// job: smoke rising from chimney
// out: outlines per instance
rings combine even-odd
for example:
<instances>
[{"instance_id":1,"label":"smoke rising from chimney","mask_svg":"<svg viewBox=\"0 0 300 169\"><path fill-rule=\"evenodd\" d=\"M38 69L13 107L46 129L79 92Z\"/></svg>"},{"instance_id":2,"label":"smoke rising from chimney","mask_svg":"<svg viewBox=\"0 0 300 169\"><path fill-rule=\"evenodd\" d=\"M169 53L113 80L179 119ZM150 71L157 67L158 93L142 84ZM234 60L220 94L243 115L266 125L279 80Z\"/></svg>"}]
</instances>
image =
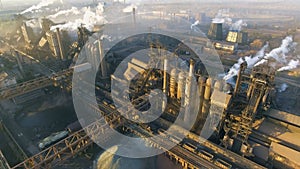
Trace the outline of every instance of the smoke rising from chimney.
<instances>
[{"instance_id":1,"label":"smoke rising from chimney","mask_svg":"<svg viewBox=\"0 0 300 169\"><path fill-rule=\"evenodd\" d=\"M294 41L293 43L293 39L291 36L287 36L286 38L282 40L282 43L280 47L274 49L269 53L265 55L265 50L267 49L268 45L267 43L254 57L248 56L244 58L240 58L237 63L233 65L230 69L228 73L224 78L226 81L237 75L238 72L241 64L242 63L246 61L247 63L247 68L252 68L259 65L266 63L268 63L269 59L273 58L276 62L272 63L272 66L278 70L276 71L282 71L291 70L297 68L300 64L300 63L299 59L292 58L289 60L286 55L297 45ZM280 66L281 64L281 68L277 68ZM286 65L287 66L282 66L282 65Z\"/></svg>"},{"instance_id":2,"label":"smoke rising from chimney","mask_svg":"<svg viewBox=\"0 0 300 169\"><path fill-rule=\"evenodd\" d=\"M299 60L296 60L292 59L288 64L287 66L282 67L279 69L277 70L280 71L284 71L291 70L297 68L300 64Z\"/></svg>"},{"instance_id":3,"label":"smoke rising from chimney","mask_svg":"<svg viewBox=\"0 0 300 169\"><path fill-rule=\"evenodd\" d=\"M68 10L60 11L57 13L53 15L51 15L48 17L53 19L57 18L59 16L67 14L75 14L77 15L79 19L71 20L68 22L64 24L56 25L51 27L51 30L56 30L54 29L58 28L62 30L76 31L79 26L84 25L87 29L92 30L95 24L102 24L107 23L107 22L103 14L104 10L104 6L100 3L99 3L95 11L95 12L89 7L85 7L79 10L78 9L74 7Z\"/></svg>"},{"instance_id":4,"label":"smoke rising from chimney","mask_svg":"<svg viewBox=\"0 0 300 169\"><path fill-rule=\"evenodd\" d=\"M228 80L237 75L240 68L240 65L244 62L246 61L247 63L247 68L253 68L256 63L262 59L265 53L265 51L269 46L268 42L254 57L250 56L245 56L245 58L240 58L238 61L238 63L234 64L230 69L228 73L224 78L224 80L228 81Z\"/></svg>"},{"instance_id":5,"label":"smoke rising from chimney","mask_svg":"<svg viewBox=\"0 0 300 169\"><path fill-rule=\"evenodd\" d=\"M298 43L293 42L293 40L292 36L287 36L286 38L282 40L282 43L280 47L274 49L269 53L264 56L262 60L255 64L255 66L257 66L265 63L269 63L269 60L273 59L274 60L277 62L273 62L272 65L275 69L276 68L281 65L286 65L290 67L298 61L294 61L289 64L291 65L288 65L291 60L288 60L287 56L286 55L291 51L292 51L297 44ZM285 69L287 68L286 66Z\"/></svg>"}]
</instances>

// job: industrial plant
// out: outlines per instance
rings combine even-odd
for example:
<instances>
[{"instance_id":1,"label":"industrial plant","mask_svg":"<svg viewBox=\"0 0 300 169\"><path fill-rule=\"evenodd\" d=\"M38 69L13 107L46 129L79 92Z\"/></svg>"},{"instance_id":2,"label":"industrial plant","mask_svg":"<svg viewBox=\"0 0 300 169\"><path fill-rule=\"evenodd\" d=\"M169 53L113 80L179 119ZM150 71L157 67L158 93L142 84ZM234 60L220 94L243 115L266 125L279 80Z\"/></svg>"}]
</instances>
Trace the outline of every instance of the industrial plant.
<instances>
[{"instance_id":1,"label":"industrial plant","mask_svg":"<svg viewBox=\"0 0 300 169\"><path fill-rule=\"evenodd\" d=\"M120 169L124 168L153 169L198 169L202 168L241 169L265 169L300 168L300 108L299 104L300 78L300 57L299 53L300 33L300 3L270 2L227 2L221 3L213 1L201 4L194 2L147 1L143 2L109 1L100 1L70 2L66 0L41 1L37 4L28 3L17 6L3 0L0 5L0 169Z\"/></svg>"}]
</instances>

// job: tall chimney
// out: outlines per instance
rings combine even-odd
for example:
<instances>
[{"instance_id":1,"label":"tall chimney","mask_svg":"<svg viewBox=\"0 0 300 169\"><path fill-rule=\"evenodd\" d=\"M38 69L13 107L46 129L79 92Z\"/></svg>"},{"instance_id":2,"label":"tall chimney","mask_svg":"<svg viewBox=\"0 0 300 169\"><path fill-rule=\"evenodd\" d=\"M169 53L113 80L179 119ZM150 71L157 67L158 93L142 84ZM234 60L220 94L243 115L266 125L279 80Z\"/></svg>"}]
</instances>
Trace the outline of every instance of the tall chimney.
<instances>
[{"instance_id":1,"label":"tall chimney","mask_svg":"<svg viewBox=\"0 0 300 169\"><path fill-rule=\"evenodd\" d=\"M184 120L188 125L191 119L190 120L191 115L190 117L191 109L191 100L192 96L191 94L193 86L192 82L193 80L194 64L194 59L193 61L191 58L190 63L189 75L186 81L185 98L185 115Z\"/></svg>"},{"instance_id":2,"label":"tall chimney","mask_svg":"<svg viewBox=\"0 0 300 169\"><path fill-rule=\"evenodd\" d=\"M135 27L136 24L136 8L133 8L132 12L133 10L133 21Z\"/></svg>"},{"instance_id":3,"label":"tall chimney","mask_svg":"<svg viewBox=\"0 0 300 169\"><path fill-rule=\"evenodd\" d=\"M167 96L168 94L168 79L167 75L168 71L168 60L166 57L164 60L164 74L163 87L163 91Z\"/></svg>"}]
</instances>

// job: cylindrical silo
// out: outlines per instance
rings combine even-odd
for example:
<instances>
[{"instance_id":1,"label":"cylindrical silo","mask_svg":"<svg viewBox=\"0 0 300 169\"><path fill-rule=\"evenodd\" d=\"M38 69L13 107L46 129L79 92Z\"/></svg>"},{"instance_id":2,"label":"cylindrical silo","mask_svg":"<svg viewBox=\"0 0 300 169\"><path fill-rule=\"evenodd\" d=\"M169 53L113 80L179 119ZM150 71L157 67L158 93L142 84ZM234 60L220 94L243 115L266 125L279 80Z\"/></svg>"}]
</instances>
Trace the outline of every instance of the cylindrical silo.
<instances>
[{"instance_id":1,"label":"cylindrical silo","mask_svg":"<svg viewBox=\"0 0 300 169\"><path fill-rule=\"evenodd\" d=\"M182 102L180 103L184 103L183 100L184 100L185 84L185 74L184 72L180 72L178 76L178 82L177 95L177 99L181 99Z\"/></svg>"},{"instance_id":2,"label":"cylindrical silo","mask_svg":"<svg viewBox=\"0 0 300 169\"><path fill-rule=\"evenodd\" d=\"M171 70L170 86L170 97L174 98L176 94L177 80L176 82L177 75L177 71L175 68Z\"/></svg>"},{"instance_id":3,"label":"cylindrical silo","mask_svg":"<svg viewBox=\"0 0 300 169\"><path fill-rule=\"evenodd\" d=\"M209 111L210 105L209 101L210 103L211 92L212 82L212 78L208 78L206 82L206 85L204 95L204 100L203 102L202 113L205 118L208 113Z\"/></svg>"}]
</instances>

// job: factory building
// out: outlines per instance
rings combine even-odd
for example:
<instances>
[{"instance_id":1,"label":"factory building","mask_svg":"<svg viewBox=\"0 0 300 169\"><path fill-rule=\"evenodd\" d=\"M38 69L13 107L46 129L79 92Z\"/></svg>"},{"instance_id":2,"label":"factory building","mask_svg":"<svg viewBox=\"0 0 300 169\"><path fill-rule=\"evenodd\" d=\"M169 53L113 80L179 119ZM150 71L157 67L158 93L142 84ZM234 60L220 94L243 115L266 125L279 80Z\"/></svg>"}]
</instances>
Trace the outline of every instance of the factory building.
<instances>
[{"instance_id":1,"label":"factory building","mask_svg":"<svg viewBox=\"0 0 300 169\"><path fill-rule=\"evenodd\" d=\"M208 33L208 37L214 40L222 40L223 38L223 32L222 23L213 23L215 22L211 23L210 28Z\"/></svg>"},{"instance_id":2,"label":"factory building","mask_svg":"<svg viewBox=\"0 0 300 169\"><path fill-rule=\"evenodd\" d=\"M215 42L214 45L216 49L225 51L232 52L230 53L234 52L237 47L237 44L236 43L224 42Z\"/></svg>"},{"instance_id":3,"label":"factory building","mask_svg":"<svg viewBox=\"0 0 300 169\"><path fill-rule=\"evenodd\" d=\"M241 44L246 44L248 41L248 33L244 32L230 31L229 32L227 36L226 41L229 42Z\"/></svg>"}]
</instances>

